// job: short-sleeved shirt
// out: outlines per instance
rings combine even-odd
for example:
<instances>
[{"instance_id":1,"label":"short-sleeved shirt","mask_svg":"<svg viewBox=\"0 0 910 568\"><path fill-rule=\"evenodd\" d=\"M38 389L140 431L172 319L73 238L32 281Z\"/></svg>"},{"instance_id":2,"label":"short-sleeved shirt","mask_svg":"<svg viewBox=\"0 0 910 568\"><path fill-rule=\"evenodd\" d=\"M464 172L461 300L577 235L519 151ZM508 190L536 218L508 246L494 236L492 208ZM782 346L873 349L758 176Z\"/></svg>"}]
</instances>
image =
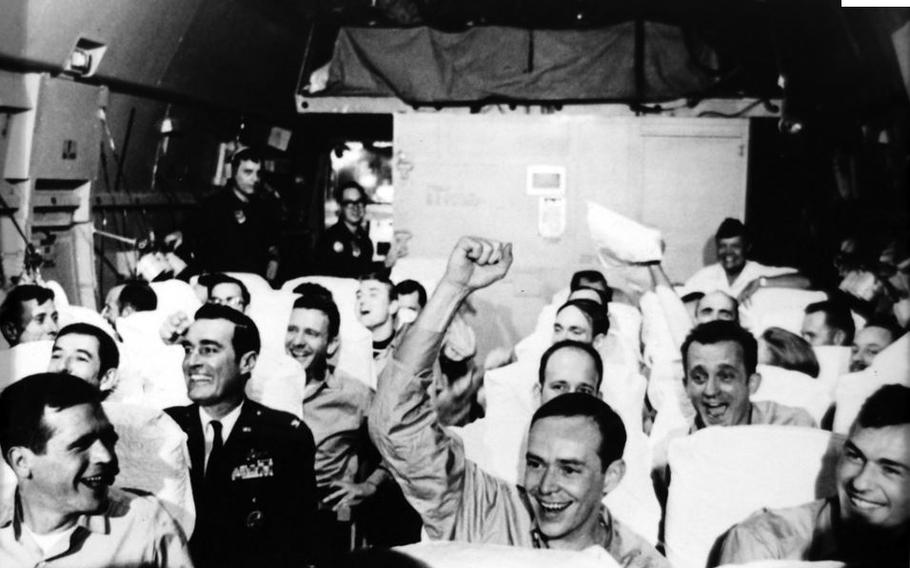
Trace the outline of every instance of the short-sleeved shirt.
<instances>
[{"instance_id":1,"label":"short-sleeved shirt","mask_svg":"<svg viewBox=\"0 0 910 568\"><path fill-rule=\"evenodd\" d=\"M108 505L102 513L80 516L73 532L44 553L22 524L21 504L17 493L15 506L9 508L5 518L0 519L0 565L4 568L30 568L37 566L68 568L105 568L115 566L151 568L192 567L185 534L156 498L142 496L112 488L109 493Z\"/></svg>"},{"instance_id":2,"label":"short-sleeved shirt","mask_svg":"<svg viewBox=\"0 0 910 568\"><path fill-rule=\"evenodd\" d=\"M831 497L794 507L778 509L762 509L735 526L724 537L717 564L743 564L760 560L840 561L852 566L856 565L882 567L906 567L910 558L910 541L904 538L898 540L871 542L859 542L849 537L856 532L840 526L838 497Z\"/></svg>"},{"instance_id":3,"label":"short-sleeved shirt","mask_svg":"<svg viewBox=\"0 0 910 568\"><path fill-rule=\"evenodd\" d=\"M360 381L337 369L328 373L324 381L308 383L304 391L303 408L303 419L313 434L316 446L315 465L316 484L321 487L338 480L351 480L356 473L359 465L358 459L364 444L369 444L366 421L373 395L372 391Z\"/></svg>"},{"instance_id":4,"label":"short-sleeved shirt","mask_svg":"<svg viewBox=\"0 0 910 568\"><path fill-rule=\"evenodd\" d=\"M701 269L687 280L684 287L686 292L696 292L709 293L716 290L722 291L736 299L750 282L761 277L771 277L798 272L795 268L767 266L751 260L747 260L741 272L731 285L728 280L726 273L720 263L712 264Z\"/></svg>"}]
</instances>

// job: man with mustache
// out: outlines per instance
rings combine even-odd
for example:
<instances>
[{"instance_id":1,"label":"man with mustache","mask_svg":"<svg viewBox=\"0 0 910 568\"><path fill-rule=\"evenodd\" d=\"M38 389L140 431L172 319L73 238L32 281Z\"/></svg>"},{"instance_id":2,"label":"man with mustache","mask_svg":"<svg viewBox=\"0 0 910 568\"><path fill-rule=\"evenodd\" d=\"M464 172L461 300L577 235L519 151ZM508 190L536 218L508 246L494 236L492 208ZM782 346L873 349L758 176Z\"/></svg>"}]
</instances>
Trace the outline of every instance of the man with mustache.
<instances>
[{"instance_id":1,"label":"man with mustache","mask_svg":"<svg viewBox=\"0 0 910 568\"><path fill-rule=\"evenodd\" d=\"M101 392L86 381L65 373L44 373L27 377L6 388L0 396L0 444L4 458L15 473L18 484L14 500L0 511L0 565L10 568L46 565L86 568L119 566L192 567L183 531L156 499L110 488L118 472L118 461L114 448L118 436L101 408Z\"/></svg>"}]
</instances>

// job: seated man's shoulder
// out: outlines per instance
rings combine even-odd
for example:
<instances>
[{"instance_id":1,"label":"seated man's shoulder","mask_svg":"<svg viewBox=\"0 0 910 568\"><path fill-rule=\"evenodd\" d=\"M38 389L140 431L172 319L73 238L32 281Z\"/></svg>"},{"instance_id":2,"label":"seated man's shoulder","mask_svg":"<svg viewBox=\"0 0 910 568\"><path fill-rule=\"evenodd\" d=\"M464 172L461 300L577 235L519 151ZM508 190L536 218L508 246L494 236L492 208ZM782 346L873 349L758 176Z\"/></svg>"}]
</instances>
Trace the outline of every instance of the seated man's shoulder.
<instances>
[{"instance_id":1,"label":"seated man's shoulder","mask_svg":"<svg viewBox=\"0 0 910 568\"><path fill-rule=\"evenodd\" d=\"M333 376L337 388L353 397L368 400L372 398L373 391L365 382L356 378L352 375L343 371L336 369Z\"/></svg>"},{"instance_id":2,"label":"seated man's shoulder","mask_svg":"<svg viewBox=\"0 0 910 568\"><path fill-rule=\"evenodd\" d=\"M742 563L760 560L786 559L797 560L804 559L812 544L812 540L817 531L826 522L821 518L829 503L824 499L797 506L778 509L763 509L756 512L735 526L725 535L720 559L722 563Z\"/></svg>"},{"instance_id":3,"label":"seated man's shoulder","mask_svg":"<svg viewBox=\"0 0 910 568\"><path fill-rule=\"evenodd\" d=\"M290 413L270 408L250 400L246 400L244 404L249 405L255 426L262 437L268 437L289 442L308 441L311 445L313 439L311 431L302 420Z\"/></svg>"},{"instance_id":4,"label":"seated man's shoulder","mask_svg":"<svg viewBox=\"0 0 910 568\"><path fill-rule=\"evenodd\" d=\"M137 522L159 522L163 520L175 522L157 497L144 491L133 489L122 489L113 487L109 489L108 499L107 516L113 519L130 517Z\"/></svg>"},{"instance_id":5,"label":"seated man's shoulder","mask_svg":"<svg viewBox=\"0 0 910 568\"><path fill-rule=\"evenodd\" d=\"M753 408L751 424L763 424L797 426L812 428L817 428L818 424L808 411L802 408L793 407L770 401L758 401L752 403Z\"/></svg>"},{"instance_id":6,"label":"seated man's shoulder","mask_svg":"<svg viewBox=\"0 0 910 568\"><path fill-rule=\"evenodd\" d=\"M611 544L610 554L623 566L638 568L670 568L670 564L664 556L658 552L656 548L645 539L624 524L614 516L612 520L613 540Z\"/></svg>"},{"instance_id":7,"label":"seated man's shoulder","mask_svg":"<svg viewBox=\"0 0 910 568\"><path fill-rule=\"evenodd\" d=\"M198 411L196 406L191 404L192 405L168 407L164 409L165 414L166 414L176 422L183 427L194 417L198 419Z\"/></svg>"}]
</instances>

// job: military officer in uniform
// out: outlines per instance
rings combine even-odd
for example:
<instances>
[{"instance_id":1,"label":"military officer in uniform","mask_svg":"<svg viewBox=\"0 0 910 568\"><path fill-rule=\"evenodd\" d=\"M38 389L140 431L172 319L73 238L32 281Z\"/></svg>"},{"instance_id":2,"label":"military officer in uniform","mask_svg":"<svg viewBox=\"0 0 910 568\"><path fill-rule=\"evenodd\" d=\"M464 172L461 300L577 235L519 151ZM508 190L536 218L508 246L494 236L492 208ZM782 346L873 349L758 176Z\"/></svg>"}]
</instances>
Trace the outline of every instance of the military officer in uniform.
<instances>
[{"instance_id":1,"label":"military officer in uniform","mask_svg":"<svg viewBox=\"0 0 910 568\"><path fill-rule=\"evenodd\" d=\"M191 405L166 409L168 413L187 434L191 465L191 476L198 518L190 549L197 568L232 566L242 567L263 566L275 567L306 566L311 556L313 543L308 542L315 510L314 443L312 434L306 425L292 415L265 407L246 398L243 389L256 363L260 347L259 333L253 321L243 314L226 306L206 304L196 312L194 321L181 338L185 353L183 368Z\"/></svg>"}]
</instances>

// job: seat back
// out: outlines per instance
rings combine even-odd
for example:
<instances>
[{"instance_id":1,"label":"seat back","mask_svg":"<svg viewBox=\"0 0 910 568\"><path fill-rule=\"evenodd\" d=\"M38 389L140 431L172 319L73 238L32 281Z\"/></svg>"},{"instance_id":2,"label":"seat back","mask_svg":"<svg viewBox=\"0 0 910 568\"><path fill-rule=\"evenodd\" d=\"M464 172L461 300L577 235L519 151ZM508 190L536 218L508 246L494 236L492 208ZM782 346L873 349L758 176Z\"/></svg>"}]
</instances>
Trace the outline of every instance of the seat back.
<instances>
[{"instance_id":1,"label":"seat back","mask_svg":"<svg viewBox=\"0 0 910 568\"><path fill-rule=\"evenodd\" d=\"M805 309L809 304L825 300L827 296L826 292L783 288L761 288L753 295L749 306L741 308L742 321L748 322L752 332L757 336L769 327L776 326L799 335L801 330Z\"/></svg>"},{"instance_id":2,"label":"seat back","mask_svg":"<svg viewBox=\"0 0 910 568\"><path fill-rule=\"evenodd\" d=\"M803 408L819 423L833 400L833 396L826 385L818 380L800 372L786 369L777 366L759 365L757 371L761 375L762 379L758 390L749 397L751 401L771 401L788 406Z\"/></svg>"},{"instance_id":3,"label":"seat back","mask_svg":"<svg viewBox=\"0 0 910 568\"><path fill-rule=\"evenodd\" d=\"M670 482L665 522L667 558L675 568L704 568L712 548L719 537L732 526L763 507L776 508L799 505L834 493L834 467L843 439L823 430L796 427L763 425L755 426L711 427L671 441L668 451Z\"/></svg>"}]
</instances>

